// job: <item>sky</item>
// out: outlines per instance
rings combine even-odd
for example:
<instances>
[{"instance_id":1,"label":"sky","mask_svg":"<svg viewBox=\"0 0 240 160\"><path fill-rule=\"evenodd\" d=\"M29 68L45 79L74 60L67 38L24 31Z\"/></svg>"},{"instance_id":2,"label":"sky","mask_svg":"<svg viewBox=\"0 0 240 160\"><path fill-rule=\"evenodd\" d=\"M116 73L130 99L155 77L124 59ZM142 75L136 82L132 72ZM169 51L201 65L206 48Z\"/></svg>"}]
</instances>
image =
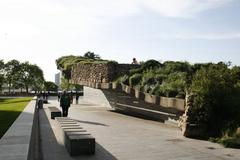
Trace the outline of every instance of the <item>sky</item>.
<instances>
[{"instance_id":1,"label":"sky","mask_svg":"<svg viewBox=\"0 0 240 160\"><path fill-rule=\"evenodd\" d=\"M163 62L167 60L182 61L186 61L193 63L231 61L233 65L240 65L240 0L100 0L4 0L0 0L0 58L6 62L12 59L16 59L22 62L27 61L33 64L37 64L44 72L45 79L53 82L55 73L59 72L56 67L55 60L61 56L70 55L82 55L88 51L90 51L100 55L102 59L114 60L120 63L131 63L133 56L139 61L145 61L149 59L155 59Z\"/></svg>"}]
</instances>

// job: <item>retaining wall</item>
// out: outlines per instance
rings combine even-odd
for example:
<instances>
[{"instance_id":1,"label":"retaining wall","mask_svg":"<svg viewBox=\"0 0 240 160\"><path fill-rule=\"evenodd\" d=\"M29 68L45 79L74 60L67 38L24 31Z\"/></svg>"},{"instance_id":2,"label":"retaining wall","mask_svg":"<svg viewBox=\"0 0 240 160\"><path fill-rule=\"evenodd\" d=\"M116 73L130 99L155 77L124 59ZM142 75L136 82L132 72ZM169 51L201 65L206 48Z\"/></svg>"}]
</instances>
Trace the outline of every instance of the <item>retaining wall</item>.
<instances>
[{"instance_id":1,"label":"retaining wall","mask_svg":"<svg viewBox=\"0 0 240 160\"><path fill-rule=\"evenodd\" d=\"M31 144L33 145L31 142L32 138L32 134L33 126L35 125L34 121L36 104L36 99L34 98L25 108L19 116L14 122L12 125L0 140L0 160L28 160L33 159L33 154L34 153L29 150L34 146L29 145ZM32 156L29 155L31 154Z\"/></svg>"},{"instance_id":2,"label":"retaining wall","mask_svg":"<svg viewBox=\"0 0 240 160\"><path fill-rule=\"evenodd\" d=\"M131 69L138 68L141 66L139 65L127 64L107 63L89 63L85 64L79 63L72 67L71 76L71 83L78 84L82 84L85 82L107 83L111 82L121 75L128 74Z\"/></svg>"}]
</instances>

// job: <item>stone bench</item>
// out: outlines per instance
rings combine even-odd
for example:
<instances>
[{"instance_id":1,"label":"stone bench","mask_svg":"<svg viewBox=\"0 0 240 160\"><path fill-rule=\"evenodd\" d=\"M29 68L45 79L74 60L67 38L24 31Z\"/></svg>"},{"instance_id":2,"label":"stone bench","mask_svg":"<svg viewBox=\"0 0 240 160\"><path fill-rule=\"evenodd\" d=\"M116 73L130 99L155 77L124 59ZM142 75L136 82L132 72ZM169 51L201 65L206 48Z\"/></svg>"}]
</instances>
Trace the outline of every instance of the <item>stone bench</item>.
<instances>
[{"instance_id":1,"label":"stone bench","mask_svg":"<svg viewBox=\"0 0 240 160\"><path fill-rule=\"evenodd\" d=\"M56 107L48 107L49 110L51 114L51 119L55 119L55 117L61 117L61 111Z\"/></svg>"},{"instance_id":2,"label":"stone bench","mask_svg":"<svg viewBox=\"0 0 240 160\"><path fill-rule=\"evenodd\" d=\"M56 117L56 119L62 132L62 139L65 146L67 150L71 156L75 156L89 154L94 154L95 152L95 138L89 133L85 130L73 120L67 117Z\"/></svg>"}]
</instances>

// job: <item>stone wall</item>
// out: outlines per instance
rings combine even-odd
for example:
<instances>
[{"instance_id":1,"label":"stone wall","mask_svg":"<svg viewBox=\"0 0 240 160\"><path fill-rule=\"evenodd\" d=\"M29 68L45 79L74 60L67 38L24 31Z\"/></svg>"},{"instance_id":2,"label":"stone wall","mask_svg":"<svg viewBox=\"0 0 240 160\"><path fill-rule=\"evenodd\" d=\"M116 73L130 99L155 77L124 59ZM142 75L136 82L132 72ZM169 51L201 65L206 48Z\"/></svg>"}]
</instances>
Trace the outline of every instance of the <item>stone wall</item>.
<instances>
[{"instance_id":1,"label":"stone wall","mask_svg":"<svg viewBox=\"0 0 240 160\"><path fill-rule=\"evenodd\" d=\"M126 64L108 63L88 63L84 64L80 63L73 66L71 74L71 82L77 84L82 84L88 82L103 83L107 83L111 82L117 78L119 76L127 73L132 69L140 67L139 65Z\"/></svg>"}]
</instances>

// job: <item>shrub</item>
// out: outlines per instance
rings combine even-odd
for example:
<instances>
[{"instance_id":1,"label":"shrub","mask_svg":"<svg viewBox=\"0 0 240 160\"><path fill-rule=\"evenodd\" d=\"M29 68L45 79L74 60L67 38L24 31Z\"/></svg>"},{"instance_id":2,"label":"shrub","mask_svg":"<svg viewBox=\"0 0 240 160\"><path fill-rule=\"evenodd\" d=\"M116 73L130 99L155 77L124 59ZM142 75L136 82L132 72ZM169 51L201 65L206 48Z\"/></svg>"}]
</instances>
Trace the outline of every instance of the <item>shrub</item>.
<instances>
[{"instance_id":1,"label":"shrub","mask_svg":"<svg viewBox=\"0 0 240 160\"><path fill-rule=\"evenodd\" d=\"M181 72L192 73L193 71L192 66L187 62L181 62L168 61L164 62L161 72L167 74L168 74L176 72Z\"/></svg>"},{"instance_id":2,"label":"shrub","mask_svg":"<svg viewBox=\"0 0 240 160\"><path fill-rule=\"evenodd\" d=\"M171 86L171 84L164 82L163 82L160 87L160 88L159 92L163 94L163 96L170 97L175 97L178 93L176 89Z\"/></svg>"},{"instance_id":3,"label":"shrub","mask_svg":"<svg viewBox=\"0 0 240 160\"><path fill-rule=\"evenodd\" d=\"M150 85L152 85L156 83L155 78L155 74L153 70L147 70L149 71L145 71L143 74L141 85L144 86L147 84Z\"/></svg>"},{"instance_id":4,"label":"shrub","mask_svg":"<svg viewBox=\"0 0 240 160\"><path fill-rule=\"evenodd\" d=\"M155 85L151 92L151 94L158 96L165 96L162 89L161 90L161 85L157 84L159 85Z\"/></svg>"},{"instance_id":5,"label":"shrub","mask_svg":"<svg viewBox=\"0 0 240 160\"><path fill-rule=\"evenodd\" d=\"M142 91L143 89L143 92L147 93L151 93L151 92L154 87L154 85L145 84L141 89Z\"/></svg>"},{"instance_id":6,"label":"shrub","mask_svg":"<svg viewBox=\"0 0 240 160\"><path fill-rule=\"evenodd\" d=\"M141 68L143 69L141 70L149 70L150 69L151 70L160 68L162 65L160 62L152 59L150 60L149 60L142 64Z\"/></svg>"},{"instance_id":7,"label":"shrub","mask_svg":"<svg viewBox=\"0 0 240 160\"><path fill-rule=\"evenodd\" d=\"M120 81L122 84L129 85L129 76L127 75L125 75L121 77Z\"/></svg>"},{"instance_id":8,"label":"shrub","mask_svg":"<svg viewBox=\"0 0 240 160\"><path fill-rule=\"evenodd\" d=\"M223 62L218 64L212 64L208 66L203 67L197 71L195 76L193 78L191 89L196 95L194 99L193 106L190 111L189 122L192 123L199 123L199 124L203 123L208 125L208 134L214 136L218 136L225 129L229 127L234 127L238 122L239 124L238 118L232 118L235 117L239 117L239 104L237 97L240 95L234 87L234 80L232 75L231 77L231 71Z\"/></svg>"},{"instance_id":9,"label":"shrub","mask_svg":"<svg viewBox=\"0 0 240 160\"><path fill-rule=\"evenodd\" d=\"M143 72L142 68L138 68L130 70L130 75L139 74L141 74Z\"/></svg>"},{"instance_id":10,"label":"shrub","mask_svg":"<svg viewBox=\"0 0 240 160\"><path fill-rule=\"evenodd\" d=\"M208 139L212 142L219 143L223 145L224 147L231 148L240 148L240 136L235 133L230 133L232 132L231 130L229 134L229 130L228 132L224 133L222 137L218 138L220 137L217 138L211 137Z\"/></svg>"},{"instance_id":11,"label":"shrub","mask_svg":"<svg viewBox=\"0 0 240 160\"><path fill-rule=\"evenodd\" d=\"M129 82L130 86L134 86L138 85L141 81L142 77L142 74L136 74L132 75L129 79Z\"/></svg>"},{"instance_id":12,"label":"shrub","mask_svg":"<svg viewBox=\"0 0 240 160\"><path fill-rule=\"evenodd\" d=\"M171 73L163 82L160 87L160 91L157 91L164 95L168 97L175 97L180 93L185 93L186 81L186 73L182 72L173 72L175 73Z\"/></svg>"}]
</instances>

